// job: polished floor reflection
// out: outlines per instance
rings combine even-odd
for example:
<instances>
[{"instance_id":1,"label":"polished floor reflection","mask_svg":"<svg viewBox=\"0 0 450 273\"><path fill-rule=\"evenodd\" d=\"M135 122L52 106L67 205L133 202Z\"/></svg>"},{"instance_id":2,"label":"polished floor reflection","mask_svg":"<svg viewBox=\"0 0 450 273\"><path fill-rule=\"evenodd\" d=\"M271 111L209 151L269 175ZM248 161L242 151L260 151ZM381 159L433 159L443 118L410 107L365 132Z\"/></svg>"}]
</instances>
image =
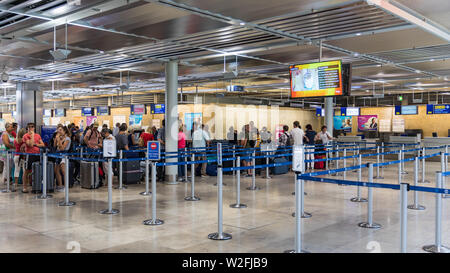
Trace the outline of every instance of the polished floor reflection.
<instances>
[{"instance_id":1,"label":"polished floor reflection","mask_svg":"<svg viewBox=\"0 0 450 273\"><path fill-rule=\"evenodd\" d=\"M77 187L71 189L70 199L78 203L73 207L59 207L57 203L64 198L64 193L53 193L53 199L37 200L34 195L18 193L0 193L0 252L193 252L272 252L279 253L294 247L294 219L291 215L294 210L293 173L266 179L257 177L256 183L261 189L257 191L245 190L251 184L251 178L241 178L241 202L247 204L248 208L239 209L229 208L230 204L235 203L235 178L224 174L224 219L224 232L231 233L233 238L227 241L214 241L207 238L208 234L217 231L217 190L215 177L196 178L196 193L202 200L195 202L184 201L184 197L190 195L190 182L176 185L157 184L157 207L158 217L166 223L160 226L144 226L142 221L151 217L151 197L138 195L144 190L144 185L131 185L125 191L113 190L113 207L121 211L116 215L101 215L97 211L107 208L107 188L88 190ZM374 189L374 221L382 225L380 230L363 229L356 225L366 219L367 203L352 203L348 200L356 195L356 188L351 186L341 186L316 182L306 182L305 210L314 216L303 220L303 249L313 252L399 252L400 242L399 191L384 189ZM434 243L435 197L429 193L419 193L420 204L427 207L424 211L408 210L408 252L422 252L422 246ZM444 245L450 245L450 199L443 199L442 241ZM398 183L396 165L383 169L384 179L374 180L383 183ZM440 167L439 162L429 162L426 169L427 177L432 183L420 185L435 186L435 173ZM403 178L403 182L413 183L412 162L405 165L408 172ZM347 179L356 180L356 172L347 172ZM413 193L408 192L409 203L412 203ZM362 176L367 180L367 168ZM364 198L368 189L362 189ZM450 188L450 177L448 182L445 188Z\"/></svg>"}]
</instances>

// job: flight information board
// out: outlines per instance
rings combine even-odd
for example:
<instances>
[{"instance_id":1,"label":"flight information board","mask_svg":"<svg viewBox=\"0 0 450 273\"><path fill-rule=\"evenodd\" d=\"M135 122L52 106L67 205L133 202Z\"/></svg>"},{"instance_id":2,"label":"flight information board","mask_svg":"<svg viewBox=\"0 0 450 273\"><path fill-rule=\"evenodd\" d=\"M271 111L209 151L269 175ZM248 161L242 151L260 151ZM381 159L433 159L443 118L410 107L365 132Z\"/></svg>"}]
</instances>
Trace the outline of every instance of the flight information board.
<instances>
[{"instance_id":1,"label":"flight information board","mask_svg":"<svg viewBox=\"0 0 450 273\"><path fill-rule=\"evenodd\" d=\"M395 115L417 115L418 113L418 109L417 105L412 105L410 106L395 106Z\"/></svg>"},{"instance_id":2,"label":"flight information board","mask_svg":"<svg viewBox=\"0 0 450 273\"><path fill-rule=\"evenodd\" d=\"M450 104L432 105L428 104L427 107L427 114L450 114Z\"/></svg>"},{"instance_id":3,"label":"flight information board","mask_svg":"<svg viewBox=\"0 0 450 273\"><path fill-rule=\"evenodd\" d=\"M332 96L343 95L342 80L342 65L340 60L335 61L332 61L295 65L290 66L291 93L291 97L295 98L300 97L311 97Z\"/></svg>"}]
</instances>

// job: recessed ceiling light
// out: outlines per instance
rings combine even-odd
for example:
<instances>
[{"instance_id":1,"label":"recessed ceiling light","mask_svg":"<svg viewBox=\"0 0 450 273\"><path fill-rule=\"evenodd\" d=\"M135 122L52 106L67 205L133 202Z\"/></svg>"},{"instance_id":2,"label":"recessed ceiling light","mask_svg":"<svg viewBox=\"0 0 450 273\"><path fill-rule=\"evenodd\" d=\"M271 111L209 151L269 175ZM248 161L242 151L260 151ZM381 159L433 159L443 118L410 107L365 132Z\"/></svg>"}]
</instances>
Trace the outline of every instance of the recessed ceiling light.
<instances>
[{"instance_id":1,"label":"recessed ceiling light","mask_svg":"<svg viewBox=\"0 0 450 273\"><path fill-rule=\"evenodd\" d=\"M244 22L240 22L241 27L242 26L246 24Z\"/></svg>"},{"instance_id":2,"label":"recessed ceiling light","mask_svg":"<svg viewBox=\"0 0 450 273\"><path fill-rule=\"evenodd\" d=\"M419 70L415 70L416 73L421 73L421 71Z\"/></svg>"},{"instance_id":3,"label":"recessed ceiling light","mask_svg":"<svg viewBox=\"0 0 450 273\"><path fill-rule=\"evenodd\" d=\"M436 59L430 59L431 63L432 62Z\"/></svg>"},{"instance_id":4,"label":"recessed ceiling light","mask_svg":"<svg viewBox=\"0 0 450 273\"><path fill-rule=\"evenodd\" d=\"M362 34L360 33L356 33L356 36L360 36Z\"/></svg>"},{"instance_id":5,"label":"recessed ceiling light","mask_svg":"<svg viewBox=\"0 0 450 273\"><path fill-rule=\"evenodd\" d=\"M358 57L359 55L360 54L356 52L354 53L353 54L354 57Z\"/></svg>"}]
</instances>

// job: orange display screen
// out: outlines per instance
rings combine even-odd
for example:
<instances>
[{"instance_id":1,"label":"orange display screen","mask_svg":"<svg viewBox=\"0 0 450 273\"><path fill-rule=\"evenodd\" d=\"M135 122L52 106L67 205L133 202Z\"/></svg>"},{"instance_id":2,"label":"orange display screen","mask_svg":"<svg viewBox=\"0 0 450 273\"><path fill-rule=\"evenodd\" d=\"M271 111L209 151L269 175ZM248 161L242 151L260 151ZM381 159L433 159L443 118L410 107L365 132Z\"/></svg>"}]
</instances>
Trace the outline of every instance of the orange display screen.
<instances>
[{"instance_id":1,"label":"orange display screen","mask_svg":"<svg viewBox=\"0 0 450 273\"><path fill-rule=\"evenodd\" d=\"M343 95L342 80L342 65L340 60L332 61L297 65L291 65L290 70L291 98L307 97L315 97L332 96Z\"/></svg>"}]
</instances>

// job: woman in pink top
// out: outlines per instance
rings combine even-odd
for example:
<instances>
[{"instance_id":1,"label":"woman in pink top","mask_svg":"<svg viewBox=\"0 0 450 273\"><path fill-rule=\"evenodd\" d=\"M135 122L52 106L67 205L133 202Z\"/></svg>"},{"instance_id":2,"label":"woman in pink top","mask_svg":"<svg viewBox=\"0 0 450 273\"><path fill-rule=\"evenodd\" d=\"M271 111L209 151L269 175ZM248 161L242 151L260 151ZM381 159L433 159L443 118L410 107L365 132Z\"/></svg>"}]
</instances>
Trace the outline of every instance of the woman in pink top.
<instances>
[{"instance_id":1,"label":"woman in pink top","mask_svg":"<svg viewBox=\"0 0 450 273\"><path fill-rule=\"evenodd\" d=\"M180 126L178 136L178 144L179 156L178 161L180 162L184 162L184 153L183 153L186 146L186 136L184 132L183 133L183 128L184 127ZM183 165L178 165L178 173L179 181L182 182L184 181L185 171L185 166Z\"/></svg>"}]
</instances>

